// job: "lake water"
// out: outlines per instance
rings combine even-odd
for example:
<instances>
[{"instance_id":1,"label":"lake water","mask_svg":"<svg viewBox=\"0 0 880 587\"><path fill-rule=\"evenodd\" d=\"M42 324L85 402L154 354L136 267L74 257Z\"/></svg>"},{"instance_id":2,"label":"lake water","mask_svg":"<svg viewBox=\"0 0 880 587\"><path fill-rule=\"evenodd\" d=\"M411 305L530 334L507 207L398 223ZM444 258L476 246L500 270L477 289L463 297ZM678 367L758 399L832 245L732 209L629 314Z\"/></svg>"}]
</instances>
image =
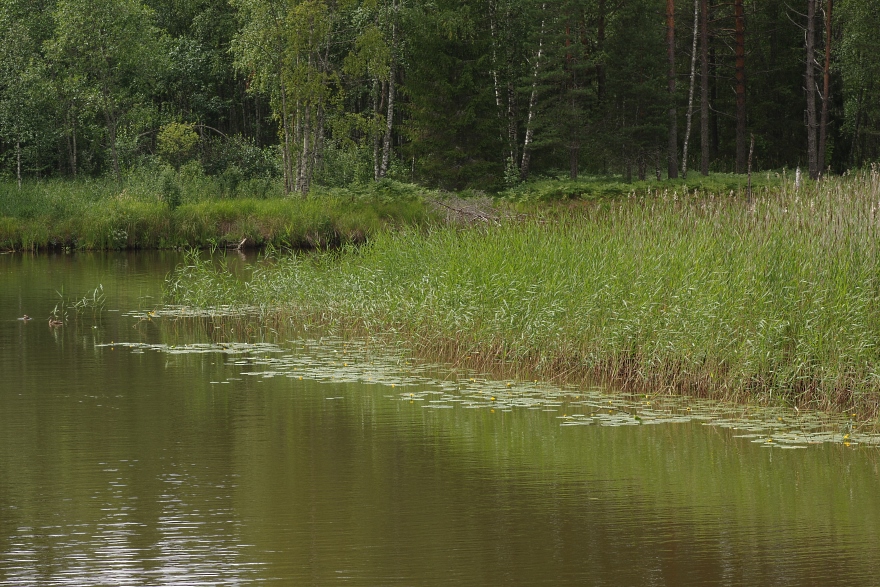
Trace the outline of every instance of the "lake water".
<instances>
[{"instance_id":1,"label":"lake water","mask_svg":"<svg viewBox=\"0 0 880 587\"><path fill-rule=\"evenodd\" d=\"M0 586L55 585L625 585L880 585L880 450L869 441L844 443L845 421L812 442L785 442L788 416L764 417L764 428L725 424L715 408L672 401L667 424L651 398L626 405L590 390L557 390L541 382L511 383L437 375L373 344L308 338L262 344L244 340L216 344L189 320L173 318L161 302L162 280L180 259L176 254L0 255ZM91 294L100 283L106 298L103 312L69 313L63 326L50 328L46 319L64 295L69 303ZM716 414L711 418L681 418L690 412Z\"/></svg>"}]
</instances>

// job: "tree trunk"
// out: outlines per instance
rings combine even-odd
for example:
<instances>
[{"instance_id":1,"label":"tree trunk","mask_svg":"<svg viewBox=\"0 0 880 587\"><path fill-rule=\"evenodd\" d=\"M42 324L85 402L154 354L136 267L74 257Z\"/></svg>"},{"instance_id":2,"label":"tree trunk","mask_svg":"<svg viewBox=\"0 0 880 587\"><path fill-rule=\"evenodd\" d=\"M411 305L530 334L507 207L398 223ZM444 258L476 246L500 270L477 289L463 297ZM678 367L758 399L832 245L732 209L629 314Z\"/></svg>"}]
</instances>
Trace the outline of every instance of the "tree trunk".
<instances>
[{"instance_id":1,"label":"tree trunk","mask_svg":"<svg viewBox=\"0 0 880 587\"><path fill-rule=\"evenodd\" d=\"M745 173L747 164L746 139L746 91L745 68L745 43L744 0L734 0L735 20L735 52L736 106L736 173Z\"/></svg>"},{"instance_id":2,"label":"tree trunk","mask_svg":"<svg viewBox=\"0 0 880 587\"><path fill-rule=\"evenodd\" d=\"M708 0L700 0L701 55L701 172L702 176L708 176L709 170L709 70Z\"/></svg>"},{"instance_id":3,"label":"tree trunk","mask_svg":"<svg viewBox=\"0 0 880 587\"><path fill-rule=\"evenodd\" d=\"M580 141L578 135L578 128L581 123L579 119L576 96L578 89L577 73L574 64L575 59L572 54L571 43L572 34L570 25L566 25L566 60L567 80L564 85L565 85L570 97L569 102L570 113L567 127L569 132L569 177L573 180L577 179L579 171L579 163Z\"/></svg>"},{"instance_id":4,"label":"tree trunk","mask_svg":"<svg viewBox=\"0 0 880 587\"><path fill-rule=\"evenodd\" d=\"M825 19L825 30L826 34L825 51L825 58L823 70L823 89L821 118L819 130L818 163L818 170L820 174L824 173L826 165L825 156L827 145L827 130L829 114L830 84L830 67L832 43L832 16L833 0L827 0Z\"/></svg>"},{"instance_id":5,"label":"tree trunk","mask_svg":"<svg viewBox=\"0 0 880 587\"><path fill-rule=\"evenodd\" d=\"M805 85L807 105L807 138L809 175L812 180L818 179L817 135L815 71L814 65L815 57L815 24L816 0L808 0L806 39L806 62Z\"/></svg>"},{"instance_id":6,"label":"tree trunk","mask_svg":"<svg viewBox=\"0 0 880 587\"><path fill-rule=\"evenodd\" d=\"M67 121L69 132L67 133L68 145L68 162L71 174L74 179L77 175L77 152L76 129L76 118L73 112L73 105L68 103Z\"/></svg>"},{"instance_id":7,"label":"tree trunk","mask_svg":"<svg viewBox=\"0 0 880 587\"><path fill-rule=\"evenodd\" d=\"M507 135L509 154L509 161L510 165L515 166L518 159L518 144L516 94L516 90L513 81L510 76L511 72L509 68L509 74L507 88L507 98L508 102L507 115Z\"/></svg>"},{"instance_id":8,"label":"tree trunk","mask_svg":"<svg viewBox=\"0 0 880 587\"><path fill-rule=\"evenodd\" d=\"M284 185L285 193L289 194L294 190L293 181L293 173L291 147L291 143L290 114L288 110L286 86L283 81L281 81L282 119L283 142L282 149L282 156L284 171Z\"/></svg>"},{"instance_id":9,"label":"tree trunk","mask_svg":"<svg viewBox=\"0 0 880 587\"><path fill-rule=\"evenodd\" d=\"M71 167L73 178L76 179L78 171L78 162L77 160L78 152L77 138L76 121L75 117L72 128L72 154Z\"/></svg>"},{"instance_id":10,"label":"tree trunk","mask_svg":"<svg viewBox=\"0 0 880 587\"><path fill-rule=\"evenodd\" d=\"M261 136L261 121L260 100L260 96L253 96L254 114L254 131L255 145L258 149L262 147Z\"/></svg>"},{"instance_id":11,"label":"tree trunk","mask_svg":"<svg viewBox=\"0 0 880 587\"><path fill-rule=\"evenodd\" d=\"M855 120L850 155L850 167L855 167L862 164L861 163L860 145L861 124L864 96L864 88L860 88L856 104Z\"/></svg>"},{"instance_id":12,"label":"tree trunk","mask_svg":"<svg viewBox=\"0 0 880 587\"><path fill-rule=\"evenodd\" d=\"M397 46L397 14L398 7L393 0L392 1L392 9L394 13L392 23L391 48L391 58L388 84L386 126L383 142L382 155L382 159L379 171L379 178L386 177L390 162L392 142L392 135L394 116L396 89L397 60L396 56Z\"/></svg>"},{"instance_id":13,"label":"tree trunk","mask_svg":"<svg viewBox=\"0 0 880 587\"><path fill-rule=\"evenodd\" d=\"M396 74L396 68L393 60L388 83L388 99L386 119L386 126L383 144L382 160L380 170L380 178L385 178L389 167L392 142L392 134L394 115L396 88L394 77Z\"/></svg>"},{"instance_id":14,"label":"tree trunk","mask_svg":"<svg viewBox=\"0 0 880 587\"><path fill-rule=\"evenodd\" d=\"M492 41L492 66L491 75L493 80L493 84L496 106L496 111L500 121L503 117L504 110L502 102L498 67L498 51L499 39L497 17L497 6L495 0L488 3L490 26L490 33ZM499 138L501 138L501 130L499 127Z\"/></svg>"},{"instance_id":15,"label":"tree trunk","mask_svg":"<svg viewBox=\"0 0 880 587\"><path fill-rule=\"evenodd\" d=\"M691 129L693 110L693 102L695 81L696 63L696 54L698 34L699 16L699 0L694 0L694 19L691 66L687 116L686 119L686 129L683 147L682 170L682 178L687 179L688 159L688 148Z\"/></svg>"},{"instance_id":16,"label":"tree trunk","mask_svg":"<svg viewBox=\"0 0 880 587\"><path fill-rule=\"evenodd\" d=\"M749 149L748 155L747 170L748 175L747 180L747 196L749 201L753 200L752 199L752 163L754 147L754 134L751 134L750 144Z\"/></svg>"},{"instance_id":17,"label":"tree trunk","mask_svg":"<svg viewBox=\"0 0 880 587\"><path fill-rule=\"evenodd\" d=\"M538 77L543 51L543 42L545 21L542 19L540 31L538 50L536 54L533 70L533 80L526 123L526 129L523 146L522 156L522 160L520 168L520 178L524 181L528 178L530 167L531 145L534 135L533 121L537 102L537 89ZM542 3L542 15L546 8L546 3Z\"/></svg>"},{"instance_id":18,"label":"tree trunk","mask_svg":"<svg viewBox=\"0 0 880 587\"><path fill-rule=\"evenodd\" d=\"M598 0L597 46L598 53L601 55L604 51L604 47L606 31L606 0ZM605 64L601 61L596 64L597 82L597 98L600 103L604 101L606 90L606 75Z\"/></svg>"},{"instance_id":19,"label":"tree trunk","mask_svg":"<svg viewBox=\"0 0 880 587\"><path fill-rule=\"evenodd\" d=\"M299 160L299 171L297 183L297 191L303 195L307 195L310 187L310 180L312 137L312 105L304 105L303 110L302 137L302 149Z\"/></svg>"},{"instance_id":20,"label":"tree trunk","mask_svg":"<svg viewBox=\"0 0 880 587\"><path fill-rule=\"evenodd\" d=\"M710 92L709 105L718 104L718 66L717 53L710 40L709 47ZM712 112L710 107L710 157L717 156L719 152L720 146L719 117L717 112Z\"/></svg>"},{"instance_id":21,"label":"tree trunk","mask_svg":"<svg viewBox=\"0 0 880 587\"><path fill-rule=\"evenodd\" d=\"M677 153L677 116L675 102L676 81L675 66L675 25L674 0L667 0L666 5L667 35L668 79L669 106L668 115L668 178L673 179L678 178Z\"/></svg>"},{"instance_id":22,"label":"tree trunk","mask_svg":"<svg viewBox=\"0 0 880 587\"><path fill-rule=\"evenodd\" d=\"M312 175L323 168L324 144L325 112L323 106L320 104L316 106L316 116L317 120L314 144L314 149L312 169Z\"/></svg>"},{"instance_id":23,"label":"tree trunk","mask_svg":"<svg viewBox=\"0 0 880 587\"><path fill-rule=\"evenodd\" d=\"M120 186L122 182L116 141L117 133L117 124L115 119L107 112L107 121L109 133L110 134L109 138L111 149L111 154L113 162L114 172L117 182Z\"/></svg>"},{"instance_id":24,"label":"tree trunk","mask_svg":"<svg viewBox=\"0 0 880 587\"><path fill-rule=\"evenodd\" d=\"M373 145L373 156L374 180L377 181L380 179L380 172L381 160L380 155L381 137L378 128L374 128ZM380 95L383 91L382 84L378 78L374 80L373 101L373 116L378 119L380 107Z\"/></svg>"},{"instance_id":25,"label":"tree trunk","mask_svg":"<svg viewBox=\"0 0 880 587\"><path fill-rule=\"evenodd\" d=\"M315 173L319 173L323 170L325 150L325 131L326 113L324 107L324 99L322 98L317 103L315 107L316 113L316 123L315 127L313 153L311 171L309 180L310 185ZM327 73L330 69L330 47L332 26L329 28L324 40L324 49L323 56L318 54L319 71L321 72L321 82L323 87L327 88Z\"/></svg>"},{"instance_id":26,"label":"tree trunk","mask_svg":"<svg viewBox=\"0 0 880 587\"><path fill-rule=\"evenodd\" d=\"M303 139L304 131L304 107L301 101L298 99L290 115L292 123L291 150L290 154L291 176L291 193L298 191L301 174L301 155L299 152Z\"/></svg>"},{"instance_id":27,"label":"tree trunk","mask_svg":"<svg viewBox=\"0 0 880 587\"><path fill-rule=\"evenodd\" d=\"M20 140L17 140L16 145L16 151L17 173L17 185L20 192L22 186L21 163L21 147Z\"/></svg>"}]
</instances>

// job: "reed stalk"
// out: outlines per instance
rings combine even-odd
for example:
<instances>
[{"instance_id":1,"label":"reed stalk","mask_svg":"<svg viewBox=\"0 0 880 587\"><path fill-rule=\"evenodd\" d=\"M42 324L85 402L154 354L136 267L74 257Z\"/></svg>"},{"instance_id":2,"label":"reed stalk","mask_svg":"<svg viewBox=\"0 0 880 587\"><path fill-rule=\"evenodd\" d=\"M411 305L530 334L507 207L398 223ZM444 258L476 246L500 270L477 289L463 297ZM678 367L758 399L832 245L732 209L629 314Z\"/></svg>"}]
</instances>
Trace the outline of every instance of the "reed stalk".
<instances>
[{"instance_id":1,"label":"reed stalk","mask_svg":"<svg viewBox=\"0 0 880 587\"><path fill-rule=\"evenodd\" d=\"M539 215L469 228L438 226L429 231L380 232L366 245L326 254L274 256L257 265L245 279L234 278L224 268L194 259L169 279L169 300L203 306L231 302L262 308L263 318L277 324L309 320L377 332L403 340L423 356L511 377L540 377L569 382L605 382L622 389L686 394L745 402L779 403L821 410L856 410L863 415L878 415L880 378L880 174L875 170L797 187L790 183L754 189L752 199L693 191L668 191L596 202Z\"/></svg>"}]
</instances>

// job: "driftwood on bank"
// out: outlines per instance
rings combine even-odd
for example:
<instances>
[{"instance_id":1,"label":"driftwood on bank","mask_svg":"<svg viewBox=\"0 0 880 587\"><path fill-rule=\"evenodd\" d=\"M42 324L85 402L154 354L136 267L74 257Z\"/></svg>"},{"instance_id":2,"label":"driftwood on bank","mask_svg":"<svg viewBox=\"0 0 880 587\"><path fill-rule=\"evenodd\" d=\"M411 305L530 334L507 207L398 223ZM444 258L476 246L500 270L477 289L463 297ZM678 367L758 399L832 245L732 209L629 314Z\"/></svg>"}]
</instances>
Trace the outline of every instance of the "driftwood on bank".
<instances>
[{"instance_id":1,"label":"driftwood on bank","mask_svg":"<svg viewBox=\"0 0 880 587\"><path fill-rule=\"evenodd\" d=\"M472 223L479 222L497 224L506 216L494 207L490 198L485 197L466 199L453 196L441 200L433 198L425 198L436 210L446 213L446 223Z\"/></svg>"}]
</instances>

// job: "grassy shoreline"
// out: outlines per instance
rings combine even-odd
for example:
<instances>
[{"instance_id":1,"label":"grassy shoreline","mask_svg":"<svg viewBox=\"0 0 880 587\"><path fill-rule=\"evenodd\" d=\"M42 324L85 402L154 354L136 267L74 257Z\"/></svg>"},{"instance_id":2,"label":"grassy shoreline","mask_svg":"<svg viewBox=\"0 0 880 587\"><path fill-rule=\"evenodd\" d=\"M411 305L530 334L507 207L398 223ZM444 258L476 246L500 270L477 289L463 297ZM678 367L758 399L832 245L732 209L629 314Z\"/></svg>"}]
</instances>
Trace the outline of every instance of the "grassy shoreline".
<instances>
[{"instance_id":1,"label":"grassy shoreline","mask_svg":"<svg viewBox=\"0 0 880 587\"><path fill-rule=\"evenodd\" d=\"M0 250L31 251L55 248L95 250L199 248L236 246L320 249L362 243L373 233L401 226L420 226L436 218L435 212L425 203L424 195L431 193L419 187L390 182L348 189L326 190L307 197L285 197L270 180L252 181L237 187L233 194L218 180L203 177L170 188L149 177L129 181L121 188L112 180L53 180L25 184L20 191L14 183L0 184Z\"/></svg>"},{"instance_id":2,"label":"grassy shoreline","mask_svg":"<svg viewBox=\"0 0 880 587\"><path fill-rule=\"evenodd\" d=\"M169 282L169 300L204 308L222 303L259 306L276 327L311 320L374 332L385 332L408 343L419 355L515 378L537 377L569 382L607 382L624 389L858 413L860 418L877 418L880 409L880 179L876 171L794 188L790 183L764 192L751 201L691 192L607 200L565 209L543 217L463 228L438 226L428 231L378 232L367 246L314 256L281 256L260 264L244 282L236 279L221 266L194 261L179 269Z\"/></svg>"},{"instance_id":3,"label":"grassy shoreline","mask_svg":"<svg viewBox=\"0 0 880 587\"><path fill-rule=\"evenodd\" d=\"M120 186L114 179L49 180L26 182L20 190L14 182L0 182L0 250L39 250L53 248L91 250L200 248L236 246L314 249L363 243L369 236L390 228L487 219L484 213L488 210L491 216L516 214L539 215L582 202L606 201L630 197L658 198L667 193L743 194L746 179L742 176L716 174L706 178L697 175L688 180L646 181L627 184L616 178L547 179L526 183L498 194L495 205L482 193L445 194L414 185L390 181L338 188L318 188L310 197L285 196L278 178L231 181L227 176L207 176L197 171L133 171ZM755 191L766 191L782 185L784 178L767 173L754 176Z\"/></svg>"}]
</instances>

